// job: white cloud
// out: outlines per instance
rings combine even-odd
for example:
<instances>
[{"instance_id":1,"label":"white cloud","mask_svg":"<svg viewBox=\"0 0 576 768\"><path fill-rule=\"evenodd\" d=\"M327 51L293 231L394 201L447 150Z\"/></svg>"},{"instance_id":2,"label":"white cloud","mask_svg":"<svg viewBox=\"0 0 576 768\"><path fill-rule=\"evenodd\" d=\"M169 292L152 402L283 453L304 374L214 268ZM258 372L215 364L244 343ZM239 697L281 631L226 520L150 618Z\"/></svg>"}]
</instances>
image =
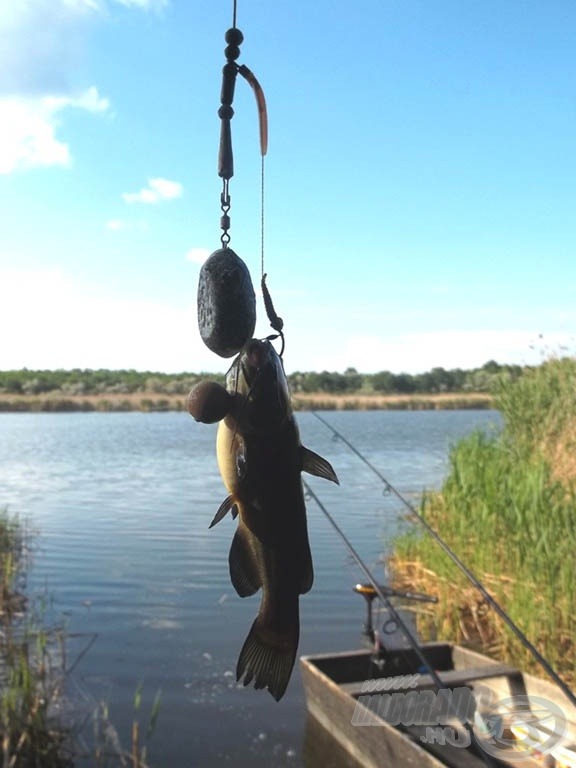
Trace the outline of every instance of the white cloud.
<instances>
[{"instance_id":1,"label":"white cloud","mask_svg":"<svg viewBox=\"0 0 576 768\"><path fill-rule=\"evenodd\" d=\"M0 327L11 329L0 344L0 369L107 368L133 368L141 370L190 371L227 371L231 361L210 353L201 340L197 325L195 286L191 286L188 306L175 306L146 299L112 295L109 285L83 284L70 275L56 269L40 271L0 270ZM304 370L301 355L312 347L308 338L305 348L290 337L289 363ZM261 318L263 335L268 332L266 320ZM312 363L305 368L310 371L314 367Z\"/></svg>"},{"instance_id":2,"label":"white cloud","mask_svg":"<svg viewBox=\"0 0 576 768\"><path fill-rule=\"evenodd\" d=\"M102 97L94 86L79 92L72 88L69 77L82 50L87 26L102 5L95 0L27 0L27 2L1 2L0 7L0 33L3 43L0 47L0 173L5 174L24 169L47 166L69 166L71 162L70 146L58 137L58 131L68 109L73 108L96 114L106 112L110 106L108 100Z\"/></svg>"},{"instance_id":3,"label":"white cloud","mask_svg":"<svg viewBox=\"0 0 576 768\"><path fill-rule=\"evenodd\" d=\"M100 96L97 88L92 86L75 98L61 97L47 97L43 100L50 106L54 106L57 108L62 108L67 106L71 106L83 109L94 114L103 113L109 110L110 103L107 98Z\"/></svg>"},{"instance_id":4,"label":"white cloud","mask_svg":"<svg viewBox=\"0 0 576 768\"><path fill-rule=\"evenodd\" d=\"M148 180L148 186L137 192L131 193L125 193L121 196L125 202L129 204L136 203L155 204L162 201L176 199L182 197L183 193L183 185L177 182L162 178L153 178Z\"/></svg>"},{"instance_id":5,"label":"white cloud","mask_svg":"<svg viewBox=\"0 0 576 768\"><path fill-rule=\"evenodd\" d=\"M116 219L112 219L107 221L105 226L107 230L114 231L119 231L126 228L126 222L122 220Z\"/></svg>"},{"instance_id":6,"label":"white cloud","mask_svg":"<svg viewBox=\"0 0 576 768\"><path fill-rule=\"evenodd\" d=\"M0 98L0 174L8 174L21 169L44 166L68 166L72 163L69 145L57 138L57 130L61 122L64 111L68 109L79 109L94 113L104 113L110 108L108 100L101 97L94 86L77 96L10 98Z\"/></svg>"},{"instance_id":7,"label":"white cloud","mask_svg":"<svg viewBox=\"0 0 576 768\"><path fill-rule=\"evenodd\" d=\"M135 8L147 11L151 10L154 11L159 11L169 5L168 0L114 0L124 6L130 8Z\"/></svg>"},{"instance_id":8,"label":"white cloud","mask_svg":"<svg viewBox=\"0 0 576 768\"><path fill-rule=\"evenodd\" d=\"M0 48L0 96L19 97L37 97L49 95L70 95L72 89L70 76L86 45L87 35L95 20L101 7L100 3L86 0L3 0L0 4L0 36L3 42Z\"/></svg>"},{"instance_id":9,"label":"white cloud","mask_svg":"<svg viewBox=\"0 0 576 768\"><path fill-rule=\"evenodd\" d=\"M14 329L0 344L0 369L39 368L132 368L141 370L190 371L225 371L231 363L212 354L202 343L197 327L195 299L192 295L188 307L182 307L129 297L109 296L109 287L83 284L59 270L35 271L0 271L0 326Z\"/></svg>"},{"instance_id":10,"label":"white cloud","mask_svg":"<svg viewBox=\"0 0 576 768\"><path fill-rule=\"evenodd\" d=\"M189 260L194 263L201 265L205 262L211 253L209 249L198 247L194 247L189 250L186 257Z\"/></svg>"},{"instance_id":11,"label":"white cloud","mask_svg":"<svg viewBox=\"0 0 576 768\"><path fill-rule=\"evenodd\" d=\"M52 0L52 7L60 5L65 9L71 12L77 12L81 13L85 12L98 11L102 9L102 3L98 0ZM41 0L36 0L32 4L38 6L42 5Z\"/></svg>"},{"instance_id":12,"label":"white cloud","mask_svg":"<svg viewBox=\"0 0 576 768\"><path fill-rule=\"evenodd\" d=\"M344 371L346 367L352 366L365 373L387 370L395 372L419 373L430 370L435 367L472 369L481 366L489 360L493 359L500 363L537 364L551 354L557 353L564 348L574 349L574 340L569 333L555 331L545 334L543 342L537 332L504 328L500 330L440 331L377 336L354 334L332 341L329 336L323 340L323 344L312 352L305 350L305 362L300 362L301 370L329 370ZM293 346L298 348L298 338L292 338ZM289 371L295 367L288 360Z\"/></svg>"},{"instance_id":13,"label":"white cloud","mask_svg":"<svg viewBox=\"0 0 576 768\"><path fill-rule=\"evenodd\" d=\"M102 21L110 14L114 5L121 5L142 11L162 10L168 0L0 0L0 144L0 173L9 173L25 168L44 166L68 166L71 162L71 148L57 136L57 131L65 116L65 110L71 106L94 114L109 111L109 101L101 96L95 86L79 91L73 84L74 74L88 44L89 35L97 21Z\"/></svg>"},{"instance_id":14,"label":"white cloud","mask_svg":"<svg viewBox=\"0 0 576 768\"><path fill-rule=\"evenodd\" d=\"M0 344L0 369L19 368L67 368L82 367L129 368L159 370L225 371L231 363L209 352L200 339L197 323L194 289L187 306L175 306L150 300L110 294L110 287L84 284L58 270L32 271L0 270L0 327L11 329ZM536 364L551 354L574 353L574 338L570 333L543 329L543 339L534 331L516 329L425 332L393 335L384 332L380 335L332 334L329 327L306 328L293 321L303 302L299 301L281 312L285 320L287 339L285 361L287 371L344 370L351 365L366 373L384 370L418 373L436 367L471 369L493 359L501 363ZM259 326L255 335L269 334L267 321L259 305Z\"/></svg>"},{"instance_id":15,"label":"white cloud","mask_svg":"<svg viewBox=\"0 0 576 768\"><path fill-rule=\"evenodd\" d=\"M0 96L37 96L51 94L69 94L71 89L71 77L89 44L89 37L96 24L106 20L112 13L114 7L122 6L137 11L160 11L168 5L167 0L0 0Z\"/></svg>"},{"instance_id":16,"label":"white cloud","mask_svg":"<svg viewBox=\"0 0 576 768\"><path fill-rule=\"evenodd\" d=\"M149 228L148 223L144 220L111 219L106 222L105 227L108 230L113 232L128 231L147 232Z\"/></svg>"}]
</instances>

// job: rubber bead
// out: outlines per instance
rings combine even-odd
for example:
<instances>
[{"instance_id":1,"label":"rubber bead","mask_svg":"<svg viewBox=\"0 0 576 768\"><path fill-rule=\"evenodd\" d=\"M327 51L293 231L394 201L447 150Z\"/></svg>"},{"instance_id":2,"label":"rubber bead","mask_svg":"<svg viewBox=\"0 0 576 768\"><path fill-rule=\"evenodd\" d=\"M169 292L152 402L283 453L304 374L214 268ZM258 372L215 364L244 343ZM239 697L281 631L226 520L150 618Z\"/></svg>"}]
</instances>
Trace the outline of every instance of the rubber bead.
<instances>
[{"instance_id":1,"label":"rubber bead","mask_svg":"<svg viewBox=\"0 0 576 768\"><path fill-rule=\"evenodd\" d=\"M216 250L202 266L199 277L197 301L199 330L202 340L211 351L222 357L227 358L237 354L240 350L253 336L256 320L255 295L249 271L245 264L231 248Z\"/></svg>"},{"instance_id":2,"label":"rubber bead","mask_svg":"<svg viewBox=\"0 0 576 768\"><path fill-rule=\"evenodd\" d=\"M232 106L226 104L222 104L219 108L218 112L218 116L222 119L226 119L231 120L234 115L234 110Z\"/></svg>"}]
</instances>

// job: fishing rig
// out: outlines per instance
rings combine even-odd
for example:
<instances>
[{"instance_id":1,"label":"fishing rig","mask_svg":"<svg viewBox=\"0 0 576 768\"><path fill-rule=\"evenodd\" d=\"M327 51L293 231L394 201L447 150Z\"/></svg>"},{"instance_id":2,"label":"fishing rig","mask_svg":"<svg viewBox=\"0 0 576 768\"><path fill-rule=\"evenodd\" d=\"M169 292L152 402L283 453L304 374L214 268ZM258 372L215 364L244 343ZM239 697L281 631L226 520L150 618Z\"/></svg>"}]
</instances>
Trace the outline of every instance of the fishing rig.
<instances>
[{"instance_id":1,"label":"fishing rig","mask_svg":"<svg viewBox=\"0 0 576 768\"><path fill-rule=\"evenodd\" d=\"M237 63L244 36L236 24L237 2L233 0L232 27L225 32L226 47L224 51L226 61L222 70L222 82L218 115L221 121L218 160L218 175L222 180L222 191L220 195L220 209L221 247L212 253L200 271L197 300L199 330L203 341L210 350L222 357L232 357L253 337L256 321L255 295L249 270L245 263L230 247L231 207L230 182L234 174L231 122L234 115L233 102L237 77L241 75L248 83L254 92L258 110L261 160L261 288L266 312L272 328L281 339L281 357L284 350L283 320L276 313L266 282L264 267L264 161L268 148L268 122L266 102L262 87L253 73L246 65Z\"/></svg>"}]
</instances>

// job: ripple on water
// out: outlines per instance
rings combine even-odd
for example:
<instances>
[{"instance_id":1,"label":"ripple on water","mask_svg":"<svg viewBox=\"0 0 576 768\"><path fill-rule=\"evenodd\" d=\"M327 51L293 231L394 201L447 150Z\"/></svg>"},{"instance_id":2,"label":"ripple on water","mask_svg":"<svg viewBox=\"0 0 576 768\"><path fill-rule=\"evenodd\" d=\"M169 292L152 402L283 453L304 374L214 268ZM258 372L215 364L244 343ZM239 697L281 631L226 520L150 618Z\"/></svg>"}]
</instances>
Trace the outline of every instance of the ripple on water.
<instances>
[{"instance_id":1,"label":"ripple on water","mask_svg":"<svg viewBox=\"0 0 576 768\"><path fill-rule=\"evenodd\" d=\"M29 517L33 529L39 532L30 582L33 589L53 596L53 613L66 615L75 657L81 655L80 644L93 635L98 637L73 674L93 700L106 700L122 742L129 743L135 690L143 683L143 713L159 688L163 691L160 717L150 747L151 762L160 765L210 766L229 762L237 767L300 766L305 714L301 679L296 671L283 701L277 705L268 695L239 687L235 680L236 657L258 609L259 596L239 600L230 585L227 560L234 524L229 517L210 531L207 527L225 494L214 459L215 426L197 425L187 414L0 414L3 438L0 442L0 504ZM491 412L343 413L324 414L375 464L393 484L416 501L423 488L438 487L445 469L448 445L473 428L497 420ZM303 442L329 459L339 475L341 487L311 477L307 479L376 574L383 574L382 554L402 522L397 501L386 495L369 470L311 414L298 414ZM315 588L301 599L301 653L357 648L365 609L350 587L363 576L318 509L309 502L308 517L315 572Z\"/></svg>"}]
</instances>

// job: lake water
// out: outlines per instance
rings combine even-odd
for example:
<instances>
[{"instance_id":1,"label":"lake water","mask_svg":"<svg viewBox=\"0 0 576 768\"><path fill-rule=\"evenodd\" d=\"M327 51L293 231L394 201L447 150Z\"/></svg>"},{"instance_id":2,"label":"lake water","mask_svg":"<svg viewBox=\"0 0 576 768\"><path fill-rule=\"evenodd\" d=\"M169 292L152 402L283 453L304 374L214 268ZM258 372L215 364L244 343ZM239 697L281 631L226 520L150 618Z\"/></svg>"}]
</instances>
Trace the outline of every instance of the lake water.
<instances>
[{"instance_id":1,"label":"lake water","mask_svg":"<svg viewBox=\"0 0 576 768\"><path fill-rule=\"evenodd\" d=\"M318 766L314 759L302 755L306 717L304 696L297 664L285 697L277 704L267 692L236 686L234 674L237 656L258 609L259 595L240 600L229 582L227 556L235 525L229 516L211 531L207 528L225 493L215 461L215 426L198 424L185 413L86 414L0 414L0 505L29 519L37 535L29 588L50 595L51 615L65 617L69 631L84 636L71 639L71 661L93 632L98 638L75 668L72 676L78 701L105 701L122 743L129 747L134 695L142 684L141 722L145 725L156 691L161 690L161 712L149 747L149 761L159 768L217 766ZM488 411L433 411L429 412L337 412L321 414L348 438L413 503L424 489L438 488L446 471L449 445L475 428L498 424L498 414ZM379 579L384 577L382 558L394 535L406 525L395 498L386 495L374 475L310 413L298 414L303 443L327 458L337 471L342 486L305 477ZM359 648L364 602L350 590L363 577L313 501L306 504L316 579L311 593L300 598L301 624L300 654Z\"/></svg>"}]
</instances>

